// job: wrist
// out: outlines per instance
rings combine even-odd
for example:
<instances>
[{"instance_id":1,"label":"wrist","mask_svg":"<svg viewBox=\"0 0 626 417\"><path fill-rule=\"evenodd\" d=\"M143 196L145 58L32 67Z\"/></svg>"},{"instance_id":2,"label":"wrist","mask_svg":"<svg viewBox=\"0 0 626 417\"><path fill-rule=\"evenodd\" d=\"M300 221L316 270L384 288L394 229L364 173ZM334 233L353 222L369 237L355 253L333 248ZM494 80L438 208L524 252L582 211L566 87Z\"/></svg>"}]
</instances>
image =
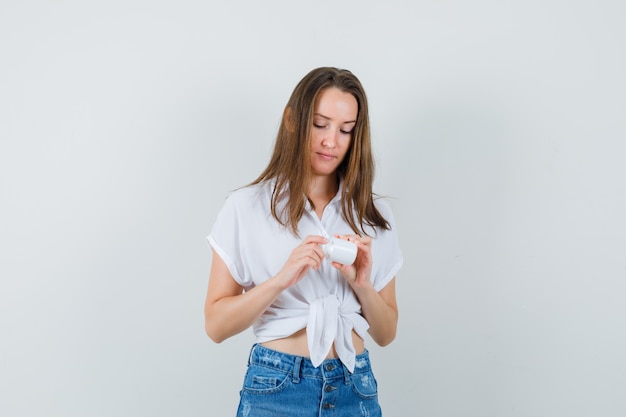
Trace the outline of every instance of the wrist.
<instances>
[{"instance_id":1,"label":"wrist","mask_svg":"<svg viewBox=\"0 0 626 417\"><path fill-rule=\"evenodd\" d=\"M357 278L353 281L350 284L353 289L357 294L370 291L375 291L373 284L369 278L364 279L360 279L357 275Z\"/></svg>"},{"instance_id":2,"label":"wrist","mask_svg":"<svg viewBox=\"0 0 626 417\"><path fill-rule=\"evenodd\" d=\"M281 271L266 281L267 284L279 293L287 289L291 285L288 279L286 279L284 275Z\"/></svg>"}]
</instances>

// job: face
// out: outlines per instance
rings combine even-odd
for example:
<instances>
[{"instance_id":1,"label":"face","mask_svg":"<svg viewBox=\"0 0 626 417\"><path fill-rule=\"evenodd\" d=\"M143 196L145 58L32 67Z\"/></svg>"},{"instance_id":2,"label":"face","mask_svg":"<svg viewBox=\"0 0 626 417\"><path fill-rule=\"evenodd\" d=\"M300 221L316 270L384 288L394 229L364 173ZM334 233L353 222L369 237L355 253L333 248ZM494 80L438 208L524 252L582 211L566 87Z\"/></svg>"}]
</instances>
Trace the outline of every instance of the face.
<instances>
[{"instance_id":1,"label":"face","mask_svg":"<svg viewBox=\"0 0 626 417\"><path fill-rule=\"evenodd\" d=\"M321 91L316 100L314 107L313 124L311 128L311 162L313 174L319 176L326 176L334 174L336 170L343 160L350 147L358 112L358 105L355 96L332 87Z\"/></svg>"}]
</instances>

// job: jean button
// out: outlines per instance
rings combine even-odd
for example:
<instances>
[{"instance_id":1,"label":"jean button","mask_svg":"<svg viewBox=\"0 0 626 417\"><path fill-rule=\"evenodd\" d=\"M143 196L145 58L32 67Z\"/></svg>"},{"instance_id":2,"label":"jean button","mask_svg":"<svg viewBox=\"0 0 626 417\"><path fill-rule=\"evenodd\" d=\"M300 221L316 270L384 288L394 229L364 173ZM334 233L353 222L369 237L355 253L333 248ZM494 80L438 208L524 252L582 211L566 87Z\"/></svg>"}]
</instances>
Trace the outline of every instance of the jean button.
<instances>
[{"instance_id":1,"label":"jean button","mask_svg":"<svg viewBox=\"0 0 626 417\"><path fill-rule=\"evenodd\" d=\"M334 367L333 365L329 363L330 364L326 364L325 368L327 371L331 371L335 368Z\"/></svg>"},{"instance_id":2,"label":"jean button","mask_svg":"<svg viewBox=\"0 0 626 417\"><path fill-rule=\"evenodd\" d=\"M329 385L328 384L325 388L325 391L328 392L332 391L334 387Z\"/></svg>"}]
</instances>

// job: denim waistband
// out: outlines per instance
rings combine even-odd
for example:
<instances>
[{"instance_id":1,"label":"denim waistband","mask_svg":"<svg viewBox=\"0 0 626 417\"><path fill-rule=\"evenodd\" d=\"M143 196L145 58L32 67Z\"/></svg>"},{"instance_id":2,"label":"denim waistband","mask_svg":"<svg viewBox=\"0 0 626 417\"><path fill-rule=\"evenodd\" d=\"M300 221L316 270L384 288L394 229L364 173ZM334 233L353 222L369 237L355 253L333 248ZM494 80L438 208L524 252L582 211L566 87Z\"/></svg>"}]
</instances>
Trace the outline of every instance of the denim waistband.
<instances>
[{"instance_id":1,"label":"denim waistband","mask_svg":"<svg viewBox=\"0 0 626 417\"><path fill-rule=\"evenodd\" d=\"M325 359L320 366L314 367L311 360L306 357L293 355L267 348L259 344L254 344L250 352L249 363L272 368L286 372L293 373L295 378L301 377L315 377L323 379L330 379L340 377L349 378L350 372L338 358ZM356 362L354 373L370 372L371 368L369 357L369 353L366 349L364 352L356 356Z\"/></svg>"}]
</instances>

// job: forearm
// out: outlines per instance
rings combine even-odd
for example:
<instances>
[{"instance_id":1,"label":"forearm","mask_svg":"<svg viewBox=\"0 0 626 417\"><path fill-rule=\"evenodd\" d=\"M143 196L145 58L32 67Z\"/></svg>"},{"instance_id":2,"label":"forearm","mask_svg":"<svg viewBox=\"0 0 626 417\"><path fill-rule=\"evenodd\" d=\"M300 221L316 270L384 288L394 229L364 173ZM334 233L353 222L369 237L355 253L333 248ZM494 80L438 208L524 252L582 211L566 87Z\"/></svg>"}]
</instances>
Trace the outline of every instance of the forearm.
<instances>
[{"instance_id":1,"label":"forearm","mask_svg":"<svg viewBox=\"0 0 626 417\"><path fill-rule=\"evenodd\" d=\"M206 332L212 340L218 343L247 329L255 322L272 303L284 289L273 279L271 279L245 293L237 295L224 297L210 304L205 307L205 320Z\"/></svg>"},{"instance_id":2,"label":"forearm","mask_svg":"<svg viewBox=\"0 0 626 417\"><path fill-rule=\"evenodd\" d=\"M225 263L215 251L214 255L205 305L205 329L210 338L218 343L249 328L267 309L282 292L300 280L310 268L317 269L324 255L318 245L326 243L326 239L321 236L308 236L293 251L281 270L277 274L266 281L256 286L249 291L243 292L243 288L236 282Z\"/></svg>"},{"instance_id":3,"label":"forearm","mask_svg":"<svg viewBox=\"0 0 626 417\"><path fill-rule=\"evenodd\" d=\"M397 326L398 316L397 308L395 304L389 305L378 291L370 284L364 287L355 289L355 292L360 302L363 315L368 322L370 326L368 331L376 343L382 346L386 346L395 339Z\"/></svg>"}]
</instances>

